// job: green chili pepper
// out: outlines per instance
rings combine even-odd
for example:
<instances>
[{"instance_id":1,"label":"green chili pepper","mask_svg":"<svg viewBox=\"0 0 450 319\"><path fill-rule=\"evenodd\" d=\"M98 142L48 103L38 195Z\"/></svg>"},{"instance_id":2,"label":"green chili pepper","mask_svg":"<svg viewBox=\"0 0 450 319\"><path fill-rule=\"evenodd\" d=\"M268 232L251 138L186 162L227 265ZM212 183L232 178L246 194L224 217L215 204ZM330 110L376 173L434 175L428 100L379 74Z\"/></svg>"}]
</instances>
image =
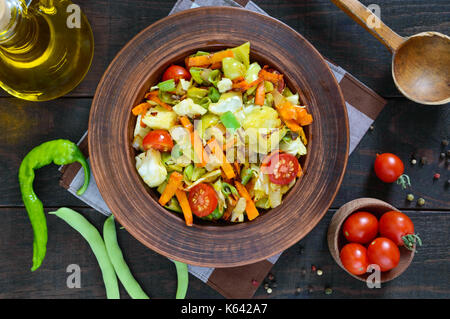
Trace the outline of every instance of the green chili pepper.
<instances>
[{"instance_id":1,"label":"green chili pepper","mask_svg":"<svg viewBox=\"0 0 450 319\"><path fill-rule=\"evenodd\" d=\"M241 184L245 186L251 179L253 176L253 170L250 168L244 168L241 174L242 178L241 180Z\"/></svg>"},{"instance_id":2,"label":"green chili pepper","mask_svg":"<svg viewBox=\"0 0 450 319\"><path fill-rule=\"evenodd\" d=\"M23 200L34 232L33 251L33 265L31 269L33 271L39 268L45 258L47 241L48 237L46 219L43 208L43 205L33 190L33 183L35 176L34 170L53 163L57 165L66 165L74 162L78 162L82 165L84 172L84 183L77 193L79 195L83 194L89 185L90 172L88 163L76 144L67 140L60 139L46 142L32 149L24 158L20 166L18 177Z\"/></svg>"},{"instance_id":3,"label":"green chili pepper","mask_svg":"<svg viewBox=\"0 0 450 319\"><path fill-rule=\"evenodd\" d=\"M188 287L189 280L188 269L187 265L184 263L173 260L172 261L176 267L177 275L177 279L178 283L177 286L176 299L184 299L186 295Z\"/></svg>"},{"instance_id":4,"label":"green chili pepper","mask_svg":"<svg viewBox=\"0 0 450 319\"><path fill-rule=\"evenodd\" d=\"M177 199L174 196L169 202L169 203L164 206L166 208L173 211L178 213L182 213L182 210Z\"/></svg>"},{"instance_id":5,"label":"green chili pepper","mask_svg":"<svg viewBox=\"0 0 450 319\"><path fill-rule=\"evenodd\" d=\"M229 130L233 131L241 127L239 122L236 118L231 111L226 111L222 116L221 114L220 119L223 125Z\"/></svg>"},{"instance_id":6,"label":"green chili pepper","mask_svg":"<svg viewBox=\"0 0 450 319\"><path fill-rule=\"evenodd\" d=\"M188 166L184 168L183 174L185 179L188 181L192 181L192 177L194 169L194 168L193 164L189 164Z\"/></svg>"},{"instance_id":7,"label":"green chili pepper","mask_svg":"<svg viewBox=\"0 0 450 319\"><path fill-rule=\"evenodd\" d=\"M86 219L80 214L68 208L63 207L54 212L48 213L55 215L63 220L82 235L86 240L91 248L99 264L102 274L108 300L109 299L120 299L119 286L114 267L110 260L105 244L98 230Z\"/></svg>"},{"instance_id":8,"label":"green chili pepper","mask_svg":"<svg viewBox=\"0 0 450 319\"><path fill-rule=\"evenodd\" d=\"M208 81L216 87L217 87L217 83L221 80L222 76L222 75L219 69L215 69L210 73L208 77Z\"/></svg>"},{"instance_id":9,"label":"green chili pepper","mask_svg":"<svg viewBox=\"0 0 450 319\"><path fill-rule=\"evenodd\" d=\"M198 101L198 103L199 105L208 110L209 108L209 106L212 102L210 98L209 97L205 97Z\"/></svg>"},{"instance_id":10,"label":"green chili pepper","mask_svg":"<svg viewBox=\"0 0 450 319\"><path fill-rule=\"evenodd\" d=\"M160 91L175 91L176 87L174 79L169 79L169 80L162 82L158 83L157 85Z\"/></svg>"},{"instance_id":11,"label":"green chili pepper","mask_svg":"<svg viewBox=\"0 0 450 319\"><path fill-rule=\"evenodd\" d=\"M204 69L203 68L195 67L191 67L189 70L190 73L195 82L201 85L203 83L203 79L201 75Z\"/></svg>"},{"instance_id":12,"label":"green chili pepper","mask_svg":"<svg viewBox=\"0 0 450 319\"><path fill-rule=\"evenodd\" d=\"M219 101L221 95L219 91L214 87L210 87L209 89L208 96L210 98L211 102L216 103Z\"/></svg>"},{"instance_id":13,"label":"green chili pepper","mask_svg":"<svg viewBox=\"0 0 450 319\"><path fill-rule=\"evenodd\" d=\"M117 275L117 276L127 292L133 299L150 299L145 292L144 292L139 284L132 275L130 270L123 257L122 252L118 244L117 239L115 224L113 215L112 215L106 219L103 228L103 235L107 253Z\"/></svg>"},{"instance_id":14,"label":"green chili pepper","mask_svg":"<svg viewBox=\"0 0 450 319\"><path fill-rule=\"evenodd\" d=\"M239 196L237 189L233 186L225 182L222 182L222 191L224 195L228 197L229 195L234 194L234 195Z\"/></svg>"}]
</instances>

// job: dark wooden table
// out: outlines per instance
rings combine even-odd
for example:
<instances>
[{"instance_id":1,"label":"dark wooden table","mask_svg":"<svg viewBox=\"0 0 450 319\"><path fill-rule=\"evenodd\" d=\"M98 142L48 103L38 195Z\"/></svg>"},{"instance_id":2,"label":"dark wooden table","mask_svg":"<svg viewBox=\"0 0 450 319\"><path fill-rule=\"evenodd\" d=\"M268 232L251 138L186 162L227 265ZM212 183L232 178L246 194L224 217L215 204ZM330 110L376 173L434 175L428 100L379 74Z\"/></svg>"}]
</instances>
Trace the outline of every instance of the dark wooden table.
<instances>
[{"instance_id":1,"label":"dark wooden table","mask_svg":"<svg viewBox=\"0 0 450 319\"><path fill-rule=\"evenodd\" d=\"M421 106L403 98L396 89L391 78L389 52L370 35L327 0L269 1L254 1L270 14L288 24L302 34L325 56L344 68L388 100L388 104L374 124L374 130L368 132L350 158L346 174L340 191L329 212L310 234L283 254L272 270L278 285L269 296L261 286L254 298L450 298L450 204L449 165L439 158L439 153L450 148L441 145L441 140L450 138L450 108ZM48 218L49 235L48 252L43 266L34 273L30 272L32 249L32 230L21 199L17 178L18 168L22 158L32 147L50 139L63 138L78 141L87 128L89 112L94 92L101 76L120 48L143 28L168 14L175 1L126 0L78 0L92 25L96 44L94 61L91 70L81 85L66 97L43 103L33 103L12 98L4 92L0 92L0 158L0 212L2 219L0 226L0 298L105 298L105 292L99 267L86 242L73 230L56 218ZM378 289L368 289L364 283L354 280L336 265L328 251L326 233L332 213L343 204L353 199L368 196L384 200L409 214L425 243L409 268L402 276ZM380 6L382 19L402 36L429 30L450 34L450 2L442 0L374 0L363 2L367 5L374 2ZM119 235L119 241L131 269L145 290L154 298L173 298L176 287L176 272L170 261L145 247L123 230ZM54 165L39 170L35 183L35 189L45 205L47 211L66 206L77 210L99 227L106 218L61 188L58 183L59 173ZM395 152L406 162L406 171L412 179L412 192L416 198L423 197L427 202L422 208L406 201L407 192L396 185L386 185L377 180L371 168L376 152ZM222 298L218 293L191 275L187 298ZM81 268L81 288L68 289L66 285L67 275L66 266L77 263ZM425 165L410 165L411 156L428 159ZM320 277L310 272L311 265L315 265L325 272ZM324 295L324 286L332 287L334 294ZM442 175L439 180L432 179L436 171ZM300 294L294 294L297 286L303 288ZM303 267L308 271L302 275Z\"/></svg>"}]
</instances>

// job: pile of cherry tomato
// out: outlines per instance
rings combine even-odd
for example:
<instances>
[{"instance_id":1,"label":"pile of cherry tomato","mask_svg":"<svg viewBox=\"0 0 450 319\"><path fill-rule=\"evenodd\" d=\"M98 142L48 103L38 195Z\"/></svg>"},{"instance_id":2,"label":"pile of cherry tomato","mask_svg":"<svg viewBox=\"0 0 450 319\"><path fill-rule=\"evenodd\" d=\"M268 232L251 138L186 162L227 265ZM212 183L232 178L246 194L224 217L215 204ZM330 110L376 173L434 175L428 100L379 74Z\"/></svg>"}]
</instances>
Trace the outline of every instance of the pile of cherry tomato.
<instances>
[{"instance_id":1,"label":"pile of cherry tomato","mask_svg":"<svg viewBox=\"0 0 450 319\"><path fill-rule=\"evenodd\" d=\"M400 251L399 246L403 246L410 250L415 249L416 244L421 244L420 238L414 233L414 226L410 218L401 212L395 211L390 211L383 214L379 220L371 213L362 211L358 211L349 216L344 223L342 228L343 234L348 242L340 251L340 259L346 270L355 275L360 275L365 274L369 265L373 264L377 264L382 272L391 270L397 266L400 260Z\"/></svg>"}]
</instances>

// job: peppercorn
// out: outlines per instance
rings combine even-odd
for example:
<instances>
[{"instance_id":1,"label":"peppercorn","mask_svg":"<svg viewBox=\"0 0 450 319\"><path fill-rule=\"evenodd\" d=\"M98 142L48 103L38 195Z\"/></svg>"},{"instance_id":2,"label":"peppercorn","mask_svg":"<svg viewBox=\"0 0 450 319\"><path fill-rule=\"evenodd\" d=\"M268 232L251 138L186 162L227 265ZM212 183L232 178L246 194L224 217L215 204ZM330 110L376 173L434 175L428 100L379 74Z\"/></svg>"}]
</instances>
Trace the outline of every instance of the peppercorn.
<instances>
[{"instance_id":1,"label":"peppercorn","mask_svg":"<svg viewBox=\"0 0 450 319\"><path fill-rule=\"evenodd\" d=\"M272 289L270 288L269 288L266 290L267 294L271 294L272 293Z\"/></svg>"},{"instance_id":2,"label":"peppercorn","mask_svg":"<svg viewBox=\"0 0 450 319\"><path fill-rule=\"evenodd\" d=\"M253 279L251 282L253 286L257 286L259 284L257 280Z\"/></svg>"},{"instance_id":3,"label":"peppercorn","mask_svg":"<svg viewBox=\"0 0 450 319\"><path fill-rule=\"evenodd\" d=\"M269 284L270 283L265 283L264 286L265 289L268 289L270 287Z\"/></svg>"},{"instance_id":4,"label":"peppercorn","mask_svg":"<svg viewBox=\"0 0 450 319\"><path fill-rule=\"evenodd\" d=\"M444 159L446 156L447 155L443 152L441 152L440 155L440 159Z\"/></svg>"},{"instance_id":5,"label":"peppercorn","mask_svg":"<svg viewBox=\"0 0 450 319\"><path fill-rule=\"evenodd\" d=\"M423 198L419 198L417 202L417 203L419 206L423 206L425 204L425 200Z\"/></svg>"},{"instance_id":6,"label":"peppercorn","mask_svg":"<svg viewBox=\"0 0 450 319\"><path fill-rule=\"evenodd\" d=\"M299 295L301 293L302 289L301 287L296 287L295 291L295 295Z\"/></svg>"},{"instance_id":7,"label":"peppercorn","mask_svg":"<svg viewBox=\"0 0 450 319\"><path fill-rule=\"evenodd\" d=\"M323 271L320 269L319 268L316 272L316 273L318 276L322 276L323 275Z\"/></svg>"},{"instance_id":8,"label":"peppercorn","mask_svg":"<svg viewBox=\"0 0 450 319\"><path fill-rule=\"evenodd\" d=\"M311 265L311 272L315 272L317 269L318 268L314 265Z\"/></svg>"},{"instance_id":9,"label":"peppercorn","mask_svg":"<svg viewBox=\"0 0 450 319\"><path fill-rule=\"evenodd\" d=\"M423 166L424 165L427 163L427 158L426 157L422 157L420 162Z\"/></svg>"},{"instance_id":10,"label":"peppercorn","mask_svg":"<svg viewBox=\"0 0 450 319\"><path fill-rule=\"evenodd\" d=\"M326 295L331 295L333 291L332 288L328 287L326 287L324 291Z\"/></svg>"},{"instance_id":11,"label":"peppercorn","mask_svg":"<svg viewBox=\"0 0 450 319\"><path fill-rule=\"evenodd\" d=\"M271 273L268 274L268 278L271 282L272 281L275 279L275 276Z\"/></svg>"},{"instance_id":12,"label":"peppercorn","mask_svg":"<svg viewBox=\"0 0 450 319\"><path fill-rule=\"evenodd\" d=\"M408 194L406 198L408 201L412 202L414 199L414 195L412 194Z\"/></svg>"},{"instance_id":13,"label":"peppercorn","mask_svg":"<svg viewBox=\"0 0 450 319\"><path fill-rule=\"evenodd\" d=\"M439 179L440 178L440 174L439 173L435 173L434 175L434 179Z\"/></svg>"},{"instance_id":14,"label":"peppercorn","mask_svg":"<svg viewBox=\"0 0 450 319\"><path fill-rule=\"evenodd\" d=\"M449 145L449 141L447 139L443 139L441 142L442 146L448 146Z\"/></svg>"},{"instance_id":15,"label":"peppercorn","mask_svg":"<svg viewBox=\"0 0 450 319\"><path fill-rule=\"evenodd\" d=\"M374 130L374 126L372 124L369 128L370 131L373 131Z\"/></svg>"},{"instance_id":16,"label":"peppercorn","mask_svg":"<svg viewBox=\"0 0 450 319\"><path fill-rule=\"evenodd\" d=\"M417 160L413 158L411 161L412 166L413 165L417 164Z\"/></svg>"}]
</instances>

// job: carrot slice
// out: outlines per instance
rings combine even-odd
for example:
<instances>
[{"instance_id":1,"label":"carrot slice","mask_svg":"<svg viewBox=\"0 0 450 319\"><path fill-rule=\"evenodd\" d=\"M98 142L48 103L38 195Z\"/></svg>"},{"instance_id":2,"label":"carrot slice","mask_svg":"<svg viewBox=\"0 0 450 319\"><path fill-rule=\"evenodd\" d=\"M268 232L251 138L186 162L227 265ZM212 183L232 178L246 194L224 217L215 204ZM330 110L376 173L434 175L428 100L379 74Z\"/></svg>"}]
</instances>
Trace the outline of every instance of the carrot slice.
<instances>
[{"instance_id":1,"label":"carrot slice","mask_svg":"<svg viewBox=\"0 0 450 319\"><path fill-rule=\"evenodd\" d=\"M218 159L221 163L221 168L222 166L223 171L228 179L232 179L236 176L232 166L230 163L228 163L224 154L217 142L218 141L214 141L210 144L213 146L213 152L214 154Z\"/></svg>"},{"instance_id":2,"label":"carrot slice","mask_svg":"<svg viewBox=\"0 0 450 319\"><path fill-rule=\"evenodd\" d=\"M301 166L299 162L298 164L298 168L299 167L297 174L297 177L301 177L303 175L303 171Z\"/></svg>"},{"instance_id":3,"label":"carrot slice","mask_svg":"<svg viewBox=\"0 0 450 319\"><path fill-rule=\"evenodd\" d=\"M185 116L181 116L180 119L181 124L187 129L191 132L193 132L193 126L189 119Z\"/></svg>"},{"instance_id":4,"label":"carrot slice","mask_svg":"<svg viewBox=\"0 0 450 319\"><path fill-rule=\"evenodd\" d=\"M256 207L247 190L240 182L236 181L235 180L235 185L238 192L241 196L245 198L247 202L246 209L247 216L249 220L252 220L256 218L259 214L259 213Z\"/></svg>"},{"instance_id":5,"label":"carrot slice","mask_svg":"<svg viewBox=\"0 0 450 319\"><path fill-rule=\"evenodd\" d=\"M260 82L256 90L255 98L254 103L257 105L263 106L264 105L265 97L265 91L264 82Z\"/></svg>"},{"instance_id":6,"label":"carrot slice","mask_svg":"<svg viewBox=\"0 0 450 319\"><path fill-rule=\"evenodd\" d=\"M187 197L186 193L182 190L180 189L176 189L175 195L178 200L184 216L186 225L188 226L192 226L193 224L193 217L192 213Z\"/></svg>"},{"instance_id":7,"label":"carrot slice","mask_svg":"<svg viewBox=\"0 0 450 319\"><path fill-rule=\"evenodd\" d=\"M201 162L196 162L196 166L201 167L207 166L206 165L208 161L208 156L203 146L203 144L202 140L198 134L198 132L194 130L191 134L191 142L194 148L194 151L197 156L197 160Z\"/></svg>"},{"instance_id":8,"label":"carrot slice","mask_svg":"<svg viewBox=\"0 0 450 319\"><path fill-rule=\"evenodd\" d=\"M172 107L159 99L159 97L155 95L150 95L149 94L148 99L155 102L164 108L170 111L172 111Z\"/></svg>"},{"instance_id":9,"label":"carrot slice","mask_svg":"<svg viewBox=\"0 0 450 319\"><path fill-rule=\"evenodd\" d=\"M266 71L264 67L263 69L261 69L258 76L267 81L269 81L275 84L279 84L278 83L283 77L283 75Z\"/></svg>"},{"instance_id":10,"label":"carrot slice","mask_svg":"<svg viewBox=\"0 0 450 319\"><path fill-rule=\"evenodd\" d=\"M299 124L302 126L304 126L312 124L313 120L312 115L308 113L306 114L299 120Z\"/></svg>"},{"instance_id":11,"label":"carrot slice","mask_svg":"<svg viewBox=\"0 0 450 319\"><path fill-rule=\"evenodd\" d=\"M184 176L177 172L173 172L170 176L167 184L162 193L160 197L159 202L162 206L165 206L175 194L176 190L180 187Z\"/></svg>"},{"instance_id":12,"label":"carrot slice","mask_svg":"<svg viewBox=\"0 0 450 319\"><path fill-rule=\"evenodd\" d=\"M147 111L151 106L149 103L145 102L134 107L132 110L133 115L137 116L137 115L141 114L142 115L146 113Z\"/></svg>"},{"instance_id":13,"label":"carrot slice","mask_svg":"<svg viewBox=\"0 0 450 319\"><path fill-rule=\"evenodd\" d=\"M189 57L185 60L185 63L187 68L196 67L200 67L208 65L213 65L217 63L222 61L224 58L229 57L234 57L234 54L232 50L223 50L225 51L220 51L212 54L206 55L201 56Z\"/></svg>"}]
</instances>

